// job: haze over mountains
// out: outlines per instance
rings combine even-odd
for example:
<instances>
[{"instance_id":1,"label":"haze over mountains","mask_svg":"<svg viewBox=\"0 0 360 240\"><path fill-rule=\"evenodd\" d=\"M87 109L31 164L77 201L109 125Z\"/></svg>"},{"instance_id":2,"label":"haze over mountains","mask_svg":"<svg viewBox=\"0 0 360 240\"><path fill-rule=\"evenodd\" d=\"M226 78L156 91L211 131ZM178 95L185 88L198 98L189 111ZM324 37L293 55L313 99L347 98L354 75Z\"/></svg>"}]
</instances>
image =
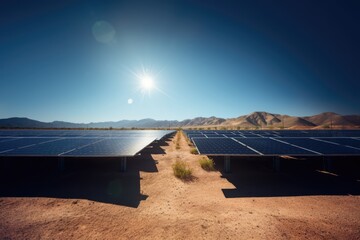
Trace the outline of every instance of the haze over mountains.
<instances>
[{"instance_id":1,"label":"haze over mountains","mask_svg":"<svg viewBox=\"0 0 360 240\"><path fill-rule=\"evenodd\" d=\"M61 121L46 122L42 122L26 118L14 118L0 119L0 127L3 128L111 128L156 128L179 127L212 127L210 126L227 127L254 128L307 128L340 127L352 128L355 127L360 127L360 115L341 115L336 113L328 112L322 113L317 115L301 117L277 114L265 112L254 112L250 114L228 119L215 117L199 117L191 119L187 119L182 121L172 120L155 120L150 118L138 120L125 120L104 122L78 123L65 122Z\"/></svg>"}]
</instances>

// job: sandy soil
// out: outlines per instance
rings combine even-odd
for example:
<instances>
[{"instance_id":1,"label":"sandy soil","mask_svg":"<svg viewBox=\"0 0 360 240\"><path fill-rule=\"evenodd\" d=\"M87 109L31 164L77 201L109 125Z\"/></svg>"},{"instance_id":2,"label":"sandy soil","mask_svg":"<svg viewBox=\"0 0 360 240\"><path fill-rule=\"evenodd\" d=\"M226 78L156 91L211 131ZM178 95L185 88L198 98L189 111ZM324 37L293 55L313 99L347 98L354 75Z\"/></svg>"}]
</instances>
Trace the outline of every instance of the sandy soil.
<instances>
[{"instance_id":1,"label":"sandy soil","mask_svg":"<svg viewBox=\"0 0 360 240\"><path fill-rule=\"evenodd\" d=\"M294 173L291 169L279 174L272 171L267 162L240 161L232 165L232 174L222 173L222 160L216 160L218 171L208 172L201 169L198 163L199 156L190 154L190 149L184 137L180 136L180 149L175 148L176 137L144 151L141 157L129 160L127 173L118 173L118 162L104 161L106 167L98 163L88 162L92 167L86 168L84 161L78 168L69 165L65 174L55 175L49 170L47 175L40 174L28 174L23 178L7 176L1 180L0 217L0 239L6 239L360 239L360 208L359 183L350 179L340 179L335 175L324 174L303 169L305 172ZM184 182L174 177L171 166L178 158L189 163L194 172L195 179L190 182Z\"/></svg>"}]
</instances>

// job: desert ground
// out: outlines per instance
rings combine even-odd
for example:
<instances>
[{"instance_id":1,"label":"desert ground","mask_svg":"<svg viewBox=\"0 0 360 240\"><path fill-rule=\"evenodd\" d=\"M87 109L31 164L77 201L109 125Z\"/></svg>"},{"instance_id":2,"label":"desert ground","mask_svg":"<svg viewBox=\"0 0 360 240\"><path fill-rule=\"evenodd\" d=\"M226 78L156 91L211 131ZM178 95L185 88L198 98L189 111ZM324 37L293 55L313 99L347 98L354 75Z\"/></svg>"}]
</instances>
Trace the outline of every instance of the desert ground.
<instances>
[{"instance_id":1,"label":"desert ground","mask_svg":"<svg viewBox=\"0 0 360 240\"><path fill-rule=\"evenodd\" d=\"M144 150L142 155L128 160L128 170L124 173L119 172L119 162L112 159L66 160L66 172L56 173L56 160L48 159L17 160L11 163L2 163L0 202L0 239L360 239L360 182L358 176L358 165L354 165L352 174L345 176L318 171L316 165L309 165L307 161L287 161L281 172L274 172L271 166L271 160L245 159L232 159L232 173L223 173L222 159L215 159L216 171L207 172L200 167L198 161L202 156L190 154L190 147L182 134L178 143L180 148L176 148L177 137L170 138ZM177 159L185 161L192 167L194 178L189 181L182 181L174 176L172 166Z\"/></svg>"}]
</instances>

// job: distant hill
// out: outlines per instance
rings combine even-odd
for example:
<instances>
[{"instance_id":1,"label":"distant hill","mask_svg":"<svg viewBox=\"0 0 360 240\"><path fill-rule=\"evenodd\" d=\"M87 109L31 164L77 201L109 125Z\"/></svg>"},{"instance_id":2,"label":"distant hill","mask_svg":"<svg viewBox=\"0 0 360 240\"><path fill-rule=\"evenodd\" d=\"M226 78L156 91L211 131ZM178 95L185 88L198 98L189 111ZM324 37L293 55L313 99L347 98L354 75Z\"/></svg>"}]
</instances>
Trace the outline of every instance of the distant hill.
<instances>
[{"instance_id":1,"label":"distant hill","mask_svg":"<svg viewBox=\"0 0 360 240\"><path fill-rule=\"evenodd\" d=\"M348 117L344 116L331 112L326 112L324 113L308 117L303 117L308 121L313 123L316 125L331 125L329 124L336 125L340 125L347 126L358 125L355 119L352 119Z\"/></svg>"},{"instance_id":2,"label":"distant hill","mask_svg":"<svg viewBox=\"0 0 360 240\"><path fill-rule=\"evenodd\" d=\"M75 123L60 121L46 122L42 122L26 118L9 118L5 119L0 119L0 127L3 128L111 128L109 127L116 128L158 128L179 126L179 121L166 121L168 120L160 121L152 119L132 120L123 120L115 122L111 121L107 122L85 123Z\"/></svg>"},{"instance_id":3,"label":"distant hill","mask_svg":"<svg viewBox=\"0 0 360 240\"><path fill-rule=\"evenodd\" d=\"M360 115L341 115L336 113L328 112L323 113L312 116L307 116L303 117L284 115L265 112L254 112L247 115L243 115L236 118L219 118L214 116L206 118L207 117L199 117L191 119L187 119L182 121L172 120L155 120L150 118L138 120L126 120L103 122L79 123L75 123L60 121L46 122L42 122L26 118L15 118L0 119L0 127L3 128L111 128L157 128L180 127L188 128L191 127L215 127L266 128L321 128L326 127L351 128L360 127Z\"/></svg>"},{"instance_id":4,"label":"distant hill","mask_svg":"<svg viewBox=\"0 0 360 240\"><path fill-rule=\"evenodd\" d=\"M290 116L286 115L274 114L266 112L253 112L253 113L243 116L236 118L229 119L223 123L224 125L248 127L287 127L285 128L294 127L313 127L318 125L308 121L301 117Z\"/></svg>"}]
</instances>

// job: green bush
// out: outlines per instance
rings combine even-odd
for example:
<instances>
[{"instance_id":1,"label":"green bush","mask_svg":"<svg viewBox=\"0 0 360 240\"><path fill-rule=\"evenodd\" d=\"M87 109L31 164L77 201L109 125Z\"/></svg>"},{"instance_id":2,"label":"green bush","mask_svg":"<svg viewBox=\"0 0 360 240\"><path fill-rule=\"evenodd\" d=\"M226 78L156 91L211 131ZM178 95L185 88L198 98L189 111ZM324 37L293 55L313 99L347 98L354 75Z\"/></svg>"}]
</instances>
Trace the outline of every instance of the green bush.
<instances>
[{"instance_id":1,"label":"green bush","mask_svg":"<svg viewBox=\"0 0 360 240\"><path fill-rule=\"evenodd\" d=\"M182 179L183 180L190 180L193 178L192 174L192 170L188 165L188 164L183 161L177 160L173 166L172 166L174 173L174 175L178 178Z\"/></svg>"},{"instance_id":2,"label":"green bush","mask_svg":"<svg viewBox=\"0 0 360 240\"><path fill-rule=\"evenodd\" d=\"M191 148L190 151L191 154L198 154L198 152L196 148Z\"/></svg>"},{"instance_id":3,"label":"green bush","mask_svg":"<svg viewBox=\"0 0 360 240\"><path fill-rule=\"evenodd\" d=\"M209 171L214 171L215 169L215 165L213 160L206 157L204 157L199 160L200 165L204 170Z\"/></svg>"}]
</instances>

